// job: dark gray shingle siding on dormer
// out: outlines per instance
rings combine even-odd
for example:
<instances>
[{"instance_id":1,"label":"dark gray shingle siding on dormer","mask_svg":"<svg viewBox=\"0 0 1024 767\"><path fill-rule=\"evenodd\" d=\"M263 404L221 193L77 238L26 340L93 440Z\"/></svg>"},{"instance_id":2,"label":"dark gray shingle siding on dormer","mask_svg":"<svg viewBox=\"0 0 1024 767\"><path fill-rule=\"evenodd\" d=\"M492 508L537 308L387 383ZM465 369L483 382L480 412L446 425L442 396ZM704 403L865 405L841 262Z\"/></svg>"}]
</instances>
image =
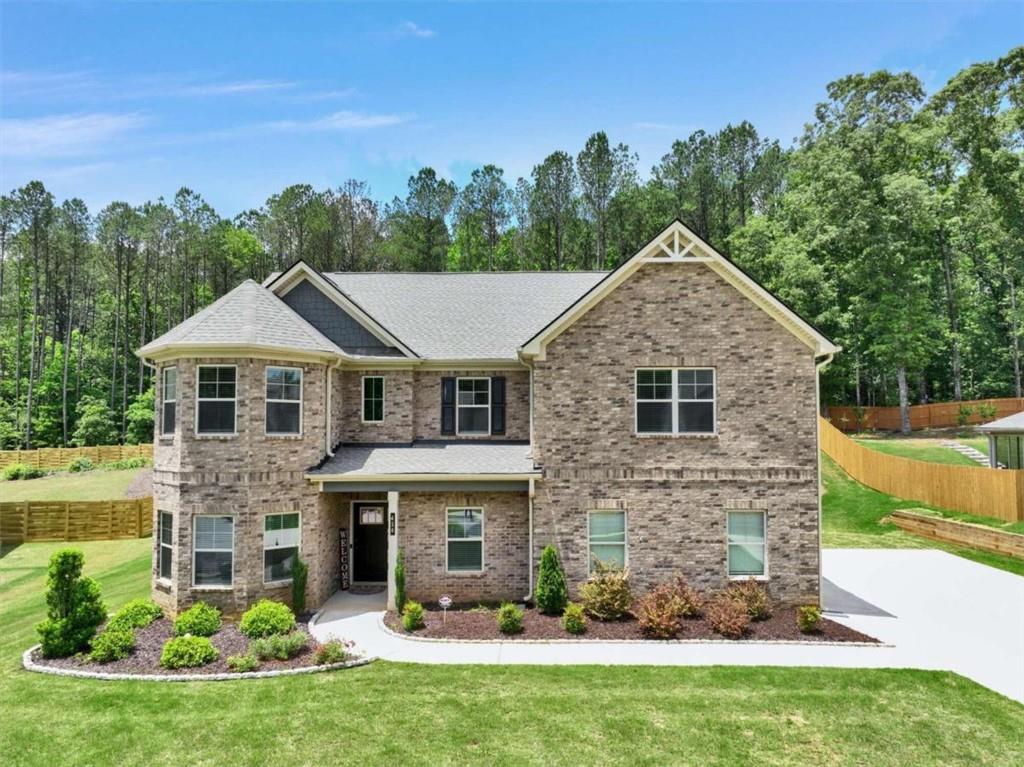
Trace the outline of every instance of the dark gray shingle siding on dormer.
<instances>
[{"instance_id":1,"label":"dark gray shingle siding on dormer","mask_svg":"<svg viewBox=\"0 0 1024 767\"><path fill-rule=\"evenodd\" d=\"M281 297L284 302L323 334L348 353L396 356L403 356L399 350L384 343L365 328L310 282L303 280L285 295Z\"/></svg>"}]
</instances>

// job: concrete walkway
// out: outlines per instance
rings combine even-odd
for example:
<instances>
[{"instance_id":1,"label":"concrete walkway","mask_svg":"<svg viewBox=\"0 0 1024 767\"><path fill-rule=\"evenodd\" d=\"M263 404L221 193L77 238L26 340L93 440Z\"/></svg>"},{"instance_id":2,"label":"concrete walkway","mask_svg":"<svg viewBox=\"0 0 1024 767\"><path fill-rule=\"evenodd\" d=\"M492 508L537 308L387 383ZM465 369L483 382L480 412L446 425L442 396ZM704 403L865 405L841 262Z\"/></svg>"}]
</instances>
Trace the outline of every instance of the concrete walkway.
<instances>
[{"instance_id":1,"label":"concrete walkway","mask_svg":"<svg viewBox=\"0 0 1024 767\"><path fill-rule=\"evenodd\" d=\"M828 616L893 646L885 647L856 647L753 643L620 643L593 641L530 643L512 641L488 643L412 641L388 634L380 628L384 596L337 594L328 602L311 631L318 640L333 636L351 639L363 653L387 660L424 663L698 665L751 665L937 669L955 671L1024 704L1024 578L935 550L880 550L825 549L823 555L826 607L842 610Z\"/></svg>"}]
</instances>

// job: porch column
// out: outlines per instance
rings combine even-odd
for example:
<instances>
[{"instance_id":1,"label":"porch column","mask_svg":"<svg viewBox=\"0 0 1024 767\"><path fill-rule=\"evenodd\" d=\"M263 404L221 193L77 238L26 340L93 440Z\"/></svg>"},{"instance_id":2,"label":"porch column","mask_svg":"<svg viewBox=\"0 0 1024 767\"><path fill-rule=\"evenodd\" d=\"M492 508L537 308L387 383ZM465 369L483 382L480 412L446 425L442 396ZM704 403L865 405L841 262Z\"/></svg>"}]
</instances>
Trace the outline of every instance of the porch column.
<instances>
[{"instance_id":1,"label":"porch column","mask_svg":"<svg viewBox=\"0 0 1024 767\"><path fill-rule=\"evenodd\" d=\"M998 468L998 460L996 452L996 439L994 434L988 434L989 454L989 462L991 468Z\"/></svg>"},{"instance_id":2,"label":"porch column","mask_svg":"<svg viewBox=\"0 0 1024 767\"><path fill-rule=\"evenodd\" d=\"M388 527L387 566L387 605L389 610L395 610L395 570L398 555L399 495L398 491L388 491L388 517L387 521Z\"/></svg>"}]
</instances>

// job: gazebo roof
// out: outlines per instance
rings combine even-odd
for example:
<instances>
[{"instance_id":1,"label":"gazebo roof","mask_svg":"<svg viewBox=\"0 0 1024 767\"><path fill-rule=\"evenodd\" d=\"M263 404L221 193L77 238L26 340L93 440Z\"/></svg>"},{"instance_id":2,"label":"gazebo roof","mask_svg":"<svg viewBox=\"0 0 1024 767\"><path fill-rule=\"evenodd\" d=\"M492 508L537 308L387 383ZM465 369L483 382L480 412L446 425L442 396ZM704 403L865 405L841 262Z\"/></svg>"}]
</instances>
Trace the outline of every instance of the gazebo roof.
<instances>
[{"instance_id":1,"label":"gazebo roof","mask_svg":"<svg viewBox=\"0 0 1024 767\"><path fill-rule=\"evenodd\" d=\"M1020 434L1024 435L1024 412L1020 412L980 426L979 428L982 432L992 434Z\"/></svg>"}]
</instances>

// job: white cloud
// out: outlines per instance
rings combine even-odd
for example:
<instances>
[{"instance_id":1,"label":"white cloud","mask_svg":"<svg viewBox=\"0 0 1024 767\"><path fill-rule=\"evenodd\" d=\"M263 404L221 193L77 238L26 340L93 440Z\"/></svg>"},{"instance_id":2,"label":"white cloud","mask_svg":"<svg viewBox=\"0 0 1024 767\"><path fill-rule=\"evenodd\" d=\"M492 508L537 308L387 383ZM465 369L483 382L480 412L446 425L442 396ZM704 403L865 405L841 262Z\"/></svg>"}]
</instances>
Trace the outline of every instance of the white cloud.
<instances>
[{"instance_id":1,"label":"white cloud","mask_svg":"<svg viewBox=\"0 0 1024 767\"><path fill-rule=\"evenodd\" d=\"M213 96L243 94L287 90L295 87L296 83L287 81L275 80L244 80L246 81L212 82L183 86L176 93L187 96Z\"/></svg>"},{"instance_id":2,"label":"white cloud","mask_svg":"<svg viewBox=\"0 0 1024 767\"><path fill-rule=\"evenodd\" d=\"M411 21L404 21L399 24L397 31L400 35L416 37L423 39L431 38L436 36L435 30L423 27Z\"/></svg>"},{"instance_id":3,"label":"white cloud","mask_svg":"<svg viewBox=\"0 0 1024 767\"><path fill-rule=\"evenodd\" d=\"M104 146L145 125L149 122L148 118L138 113L119 114L107 113L92 113L88 114L69 114L30 118L0 118L0 155L20 158L86 155L102 150Z\"/></svg>"},{"instance_id":4,"label":"white cloud","mask_svg":"<svg viewBox=\"0 0 1024 767\"><path fill-rule=\"evenodd\" d=\"M393 114L376 114L351 111L338 111L324 116L305 120L285 120L262 124L265 128L276 131L289 132L319 132L367 129L390 126L406 122L409 118Z\"/></svg>"}]
</instances>

